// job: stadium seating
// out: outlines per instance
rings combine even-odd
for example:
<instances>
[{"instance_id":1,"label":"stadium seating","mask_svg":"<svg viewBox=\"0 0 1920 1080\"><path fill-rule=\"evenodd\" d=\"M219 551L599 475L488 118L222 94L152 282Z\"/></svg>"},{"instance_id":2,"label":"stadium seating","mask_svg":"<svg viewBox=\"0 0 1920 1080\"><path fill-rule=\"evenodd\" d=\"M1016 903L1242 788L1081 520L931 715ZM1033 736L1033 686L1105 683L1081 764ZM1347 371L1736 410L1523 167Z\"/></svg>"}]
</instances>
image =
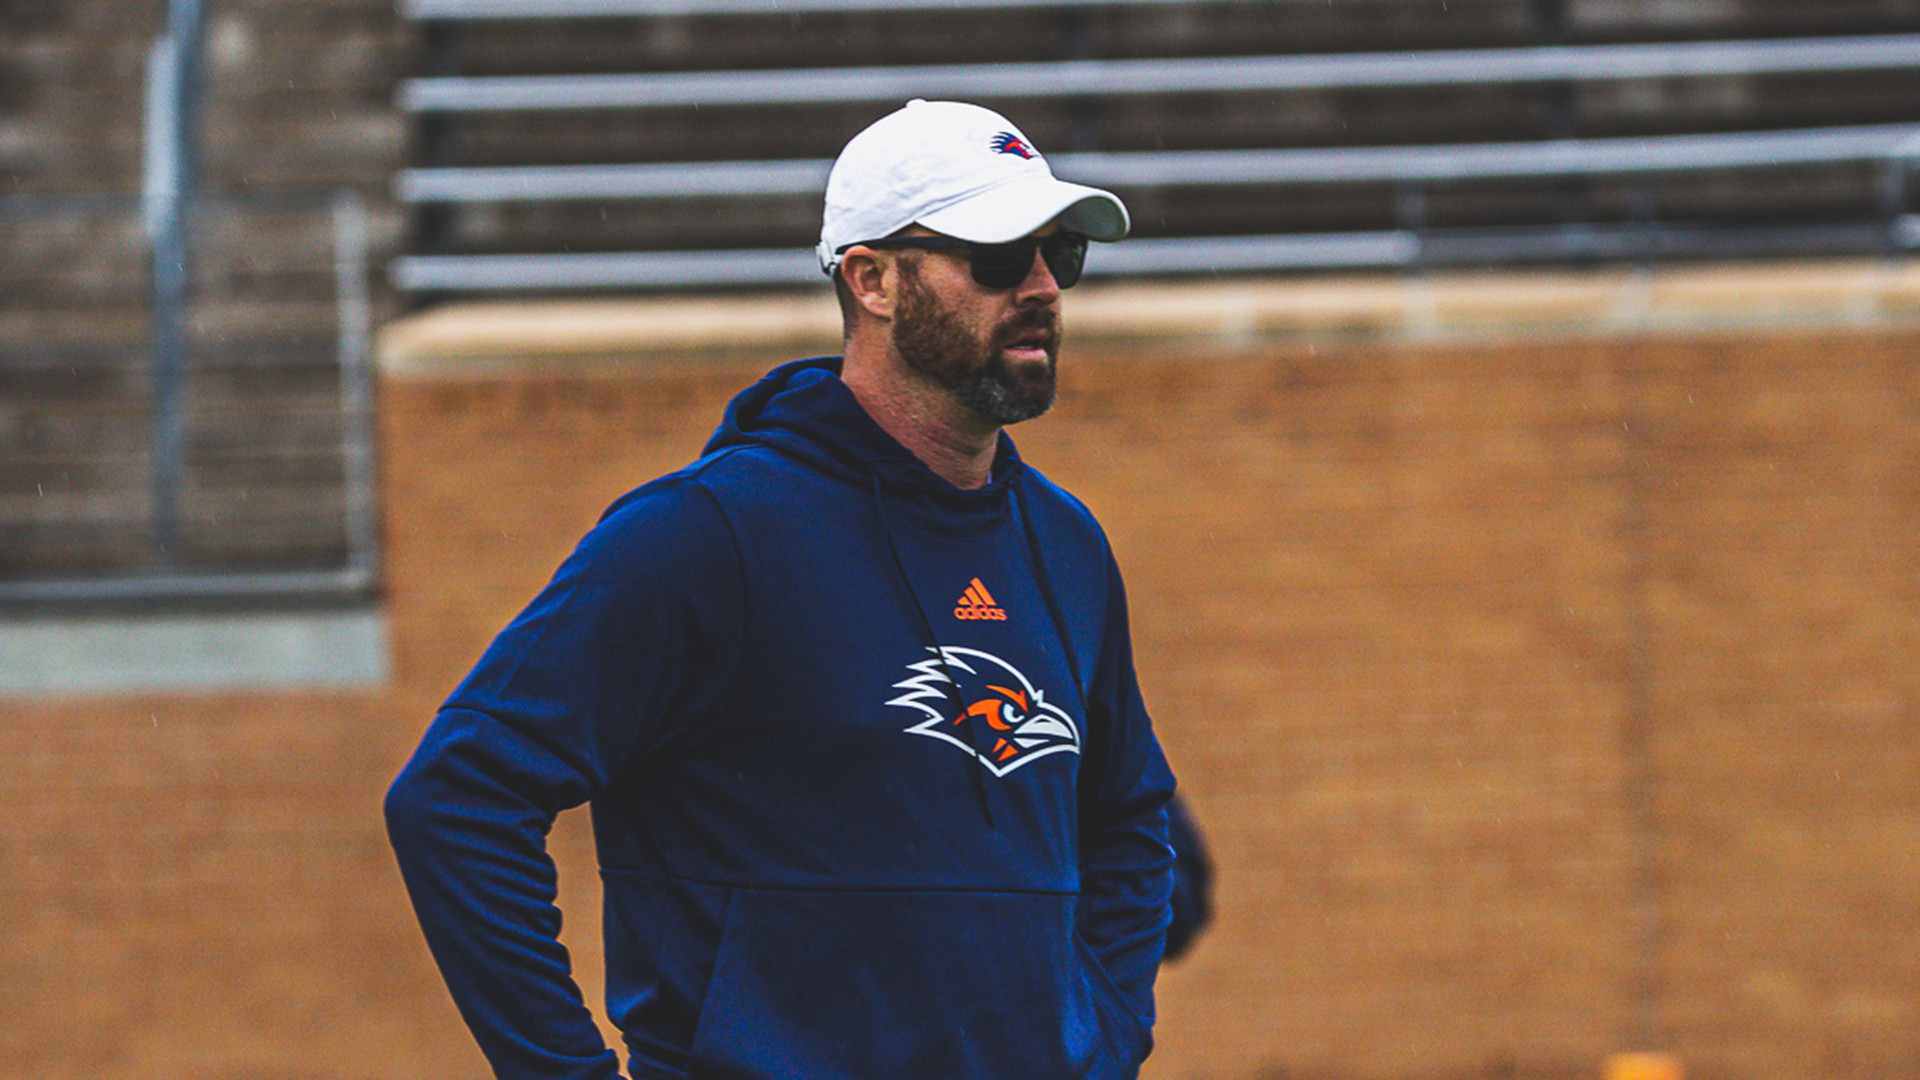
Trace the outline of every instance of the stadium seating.
<instances>
[{"instance_id":1,"label":"stadium seating","mask_svg":"<svg viewBox=\"0 0 1920 1080\"><path fill-rule=\"evenodd\" d=\"M1920 8L1881 0L1712 0L776 0L332 0L293 20L243 5L212 12L184 372L169 386L154 358L150 233L142 216L143 92L158 11L96 2L22 5L0 64L0 296L0 606L83 596L364 594L375 577L364 334L381 313L455 297L822 287L811 258L826 163L848 136L910 95L972 97L1013 115L1063 175L1118 188L1135 213L1135 238L1095 253L1090 277L1177 275L1910 251L1920 244L1912 177L1919 121ZM389 272L365 297L346 251L358 245Z\"/></svg>"},{"instance_id":2,"label":"stadium seating","mask_svg":"<svg viewBox=\"0 0 1920 1080\"><path fill-rule=\"evenodd\" d=\"M744 0L412 0L402 11L421 25L431 70L402 84L398 104L415 122L420 161L397 177L396 196L416 209L417 244L391 268L395 284L418 295L805 284L819 281L808 250L826 168L840 141L910 96L960 97L1002 107L1029 131L1063 177L1119 188L1136 210L1136 239L1093 259L1090 276L1909 250L1920 242L1906 179L1920 150L1920 109L1902 89L1920 65L1915 21L1867 4L1793 5L1752 1L1688 15L1629 5L1473 0L1447 5L1400 2L996 2L813 0L770 9Z\"/></svg>"},{"instance_id":3,"label":"stadium seating","mask_svg":"<svg viewBox=\"0 0 1920 1080\"><path fill-rule=\"evenodd\" d=\"M217 10L207 31L197 190L192 203L182 362L166 376L156 348L153 227L142 196L152 49L166 6L25 3L10 13L0 79L0 319L0 617L12 610L158 599L335 603L367 595L375 582L370 385L365 353L372 309L385 301L368 290L370 252L398 230L384 197L401 141L389 96L401 52L397 13L383 0L377 6L344 4L280 23L249 7Z\"/></svg>"}]
</instances>

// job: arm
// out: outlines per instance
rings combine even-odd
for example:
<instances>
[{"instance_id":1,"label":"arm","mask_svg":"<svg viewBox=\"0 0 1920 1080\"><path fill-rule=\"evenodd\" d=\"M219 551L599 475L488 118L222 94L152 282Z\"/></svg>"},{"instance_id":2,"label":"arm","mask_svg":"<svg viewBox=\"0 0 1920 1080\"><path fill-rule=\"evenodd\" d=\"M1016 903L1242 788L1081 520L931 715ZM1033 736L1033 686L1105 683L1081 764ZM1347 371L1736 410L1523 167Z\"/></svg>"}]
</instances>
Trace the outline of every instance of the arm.
<instances>
[{"instance_id":1,"label":"arm","mask_svg":"<svg viewBox=\"0 0 1920 1080\"><path fill-rule=\"evenodd\" d=\"M606 1046L572 978L569 956L557 939L562 914L554 905L556 874L544 841L557 810L580 801L586 780L485 713L450 709L441 711L411 761L389 790L385 807L390 837L428 945L466 1022L499 1077L606 1080L617 1075L617 1058Z\"/></svg>"},{"instance_id":2,"label":"arm","mask_svg":"<svg viewBox=\"0 0 1920 1080\"><path fill-rule=\"evenodd\" d=\"M544 842L556 814L596 796L634 755L658 752L691 722L719 707L732 672L740 597L736 550L716 507L703 492L684 482L652 485L614 510L587 536L544 591L504 630L442 709L386 797L389 835L430 949L464 1018L500 1078L602 1080L617 1075L617 1066L572 978L569 957L557 939L556 874Z\"/></svg>"},{"instance_id":3,"label":"arm","mask_svg":"<svg viewBox=\"0 0 1920 1080\"><path fill-rule=\"evenodd\" d=\"M1154 1019L1153 985L1164 947L1173 881L1165 805L1173 792L1175 782L1151 728L1134 673L1124 590L1117 569L1109 562L1109 605L1105 641L1092 685L1088 687L1091 738L1081 783L1080 924L1083 937L1132 1008L1143 1032L1150 1032ZM1151 1043L1150 1037L1139 1053L1143 1059Z\"/></svg>"}]
</instances>

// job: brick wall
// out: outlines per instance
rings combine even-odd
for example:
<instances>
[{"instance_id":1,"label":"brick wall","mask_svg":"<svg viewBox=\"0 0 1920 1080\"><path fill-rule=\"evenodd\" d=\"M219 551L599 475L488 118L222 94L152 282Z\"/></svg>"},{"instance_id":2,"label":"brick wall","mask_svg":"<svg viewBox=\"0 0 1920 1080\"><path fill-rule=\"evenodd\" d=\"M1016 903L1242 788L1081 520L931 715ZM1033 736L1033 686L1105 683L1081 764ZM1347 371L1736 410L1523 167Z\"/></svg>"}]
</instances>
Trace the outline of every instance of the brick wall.
<instances>
[{"instance_id":1,"label":"brick wall","mask_svg":"<svg viewBox=\"0 0 1920 1080\"><path fill-rule=\"evenodd\" d=\"M1142 676L1164 739L1220 865L1218 922L1191 957L1165 972L1155 1079L1593 1077L1604 1054L1650 1040L1683 1056L1696 1080L1775 1076L1876 1079L1920 1074L1920 728L1913 723L1920 635L1920 388L1913 332L1636 339L1524 345L1288 349L1258 354L1070 355L1062 408L1019 432L1024 453L1101 514L1129 577ZM0 702L0 935L0 1071L10 1077L341 1078L483 1074L412 925L378 822L377 799L446 690L614 495L691 457L752 366L717 362L509 376L393 379L383 393L394 681L380 693ZM586 828L576 814L556 831L569 924L590 996L597 994L596 919Z\"/></svg>"}]
</instances>

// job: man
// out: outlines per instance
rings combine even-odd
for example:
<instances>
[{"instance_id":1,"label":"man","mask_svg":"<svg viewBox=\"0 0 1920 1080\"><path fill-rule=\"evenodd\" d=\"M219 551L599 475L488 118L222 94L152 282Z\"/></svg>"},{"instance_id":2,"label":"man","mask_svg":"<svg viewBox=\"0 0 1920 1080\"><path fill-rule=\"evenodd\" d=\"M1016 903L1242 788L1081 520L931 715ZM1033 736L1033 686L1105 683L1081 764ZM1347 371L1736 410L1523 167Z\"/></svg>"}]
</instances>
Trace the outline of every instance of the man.
<instances>
[{"instance_id":1,"label":"man","mask_svg":"<svg viewBox=\"0 0 1920 1080\"><path fill-rule=\"evenodd\" d=\"M1103 536L1086 509L1021 461L1001 426L1044 413L1053 398L1060 290L1077 281L1086 239L1119 240L1128 220L1112 194L1060 182L1011 123L971 104L914 102L851 140L831 173L820 252L846 313L845 356L783 365L734 400L703 458L620 499L446 702L386 800L390 834L430 947L468 1024L500 1077L607 1078L618 1070L571 978L544 835L558 811L590 802L603 881L608 1010L627 1040L632 1076L892 1080L1060 1080L1133 1076L1148 1050L1171 881L1164 806L1174 787L1135 685L1122 585Z\"/></svg>"}]
</instances>

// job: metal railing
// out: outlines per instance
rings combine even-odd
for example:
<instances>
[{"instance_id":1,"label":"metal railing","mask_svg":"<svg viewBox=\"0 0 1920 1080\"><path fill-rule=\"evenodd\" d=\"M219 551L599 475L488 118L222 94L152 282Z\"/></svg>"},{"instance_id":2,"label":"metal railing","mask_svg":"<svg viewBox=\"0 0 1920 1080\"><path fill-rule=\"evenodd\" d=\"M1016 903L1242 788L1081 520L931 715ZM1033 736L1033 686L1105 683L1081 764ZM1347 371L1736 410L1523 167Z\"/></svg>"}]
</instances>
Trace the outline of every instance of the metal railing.
<instances>
[{"instance_id":1,"label":"metal railing","mask_svg":"<svg viewBox=\"0 0 1920 1080\"><path fill-rule=\"evenodd\" d=\"M777 15L949 10L1139 6L1171 7L1219 0L401 0L399 7L404 18L416 21L514 20L569 18L646 18L721 15ZM1279 0L1287 4L1321 3L1325 0Z\"/></svg>"},{"instance_id":2,"label":"metal railing","mask_svg":"<svg viewBox=\"0 0 1920 1080\"><path fill-rule=\"evenodd\" d=\"M72 365L75 381L109 375L126 400L107 417L67 413L72 394L58 386L66 364L51 376L49 398L10 401L44 429L106 433L116 451L82 448L67 455L21 454L7 471L8 534L15 545L0 581L0 607L36 607L161 601L336 600L368 596L380 573L367 209L351 191L280 191L221 198L202 195L182 216L187 222L217 215L242 220L234 232L246 234L245 220L263 214L305 219L333 248L296 261L302 292L330 281L332 322L237 342L185 328L218 304L182 286L177 354L170 364L157 354L166 338L65 346L88 354ZM54 478L80 475L62 487L69 502L97 505L81 520L50 519L22 489L37 468ZM193 421L200 379L267 383L260 391L231 390L230 432L219 430L222 419ZM211 466L195 437L254 464L244 467L260 474L235 491L200 474ZM272 370L310 371L314 352L333 355L336 370L317 389L273 390ZM33 534L49 528L53 535L100 535L87 547L112 553L79 559L28 553L47 545ZM288 556L278 557L261 545L223 542L219 532L252 529L260 536L289 535ZM49 351L0 344L0 364L49 367ZM188 513L181 500L187 492L223 499L229 510ZM317 473L339 479L317 481L329 491L318 506L298 506ZM104 210L132 220L140 211L130 198ZM330 449L312 438L334 430L339 442ZM249 547L245 556L221 556L219 550ZM276 506L248 515L248 501ZM33 199L33 210L47 212L50 199ZM90 473L108 479L93 488L83 478ZM143 468L146 484L127 483ZM169 453L158 446L165 438L176 440Z\"/></svg>"},{"instance_id":3,"label":"metal railing","mask_svg":"<svg viewBox=\"0 0 1920 1080\"><path fill-rule=\"evenodd\" d=\"M9 404L26 429L60 434L45 439L20 438L0 482L9 546L0 550L0 606L103 602L361 597L375 586L378 569L366 209L347 191L250 191L242 195L205 193L200 182L199 143L205 24L203 0L168 0L161 30L147 54L142 198L105 206L100 230L120 249L145 254L144 296L146 317L145 342L100 339L88 344L0 343L0 364L19 364L25 392ZM253 258L253 228L228 220L221 236L208 236L205 218L236 213L302 217L312 250L293 251L294 279L241 298L200 296L210 254L220 248L239 276L255 277L257 262L289 262L283 243L268 261ZM235 310L286 302L278 291L312 292L314 276L331 283L332 326L302 327L269 317L231 341L203 325ZM55 277L15 264L17 303L40 304L67 336L84 343L92 329L85 318L68 315ZM17 235L32 237L53 197L0 203ZM201 377L220 403L195 461L192 396ZM312 389L312 357L331 349L338 365L331 381ZM42 471L61 489L49 503ZM337 453L315 447L338 432ZM87 364L57 362L62 347ZM255 501L274 504L269 512L248 509Z\"/></svg>"},{"instance_id":4,"label":"metal railing","mask_svg":"<svg viewBox=\"0 0 1920 1080\"><path fill-rule=\"evenodd\" d=\"M1843 246L1908 251L1920 248L1920 216L1905 213L1907 178L1920 163L1920 123L1774 132L1528 143L1376 148L1068 154L1051 157L1058 175L1078 182L1116 187L1274 185L1376 181L1408 184L1498 178L1589 177L1862 162L1881 171L1883 222L1867 226L1814 226L1770 231L1766 242L1796 247L1825 237ZM1406 266L1500 258L1503 243L1510 259L1653 256L1684 251L1690 239L1703 251L1740 246L1701 227L1657 241L1643 225L1585 226L1429 235L1420 221L1386 232L1133 239L1095 252L1087 267L1088 276ZM512 291L818 283L822 277L810 250L771 249L558 254L405 256L390 264L394 284L410 291ZM440 170L423 181L402 177L402 197L418 202L460 194L468 199L665 198L745 191L810 195L822 193L829 161L743 162L559 169ZM435 183L466 185L462 191L433 190Z\"/></svg>"},{"instance_id":5,"label":"metal railing","mask_svg":"<svg viewBox=\"0 0 1920 1080\"><path fill-rule=\"evenodd\" d=\"M898 102L912 97L1001 98L1041 94L1050 99L1138 94L1206 93L1542 83L1578 80L1721 77L1920 68L1920 34L1805 39L1479 49L1314 56L1270 56L1068 61L958 65L574 75L415 78L403 82L397 100L405 112L427 113Z\"/></svg>"},{"instance_id":6,"label":"metal railing","mask_svg":"<svg viewBox=\"0 0 1920 1080\"><path fill-rule=\"evenodd\" d=\"M1920 156L1920 123L1833 128L1542 142L1346 148L1078 153L1048 155L1057 175L1080 183L1122 186L1201 186L1388 181L1392 182L1642 173L1863 161L1910 161ZM822 194L832 162L823 160L409 169L396 176L395 193L406 203L459 203Z\"/></svg>"}]
</instances>

